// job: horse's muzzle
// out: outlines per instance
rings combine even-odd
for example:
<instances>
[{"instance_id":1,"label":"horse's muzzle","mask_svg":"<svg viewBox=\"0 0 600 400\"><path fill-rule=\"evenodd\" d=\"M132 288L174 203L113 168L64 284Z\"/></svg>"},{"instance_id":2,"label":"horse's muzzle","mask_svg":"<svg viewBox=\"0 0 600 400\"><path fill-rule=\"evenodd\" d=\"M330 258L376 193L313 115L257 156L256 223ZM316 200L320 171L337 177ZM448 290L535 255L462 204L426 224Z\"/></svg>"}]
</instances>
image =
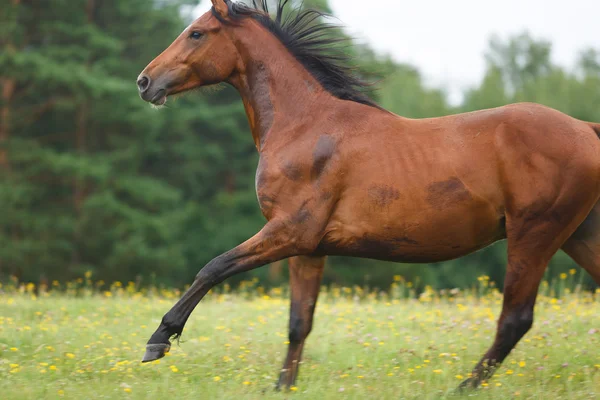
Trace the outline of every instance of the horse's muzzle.
<instances>
[{"instance_id":1,"label":"horse's muzzle","mask_svg":"<svg viewBox=\"0 0 600 400\"><path fill-rule=\"evenodd\" d=\"M136 82L140 96L143 100L151 103L155 105L162 105L166 102L167 94L166 89L153 87L152 83L153 83L152 79L148 75L142 74Z\"/></svg>"}]
</instances>

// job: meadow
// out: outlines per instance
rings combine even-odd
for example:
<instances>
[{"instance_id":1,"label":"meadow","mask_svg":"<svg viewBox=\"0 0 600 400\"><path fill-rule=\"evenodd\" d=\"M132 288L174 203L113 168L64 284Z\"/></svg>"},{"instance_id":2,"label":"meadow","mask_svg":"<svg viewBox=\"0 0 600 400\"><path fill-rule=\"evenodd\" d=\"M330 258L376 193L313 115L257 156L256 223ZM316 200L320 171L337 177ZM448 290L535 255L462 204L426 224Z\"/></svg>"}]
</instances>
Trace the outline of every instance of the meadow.
<instances>
[{"instance_id":1,"label":"meadow","mask_svg":"<svg viewBox=\"0 0 600 400\"><path fill-rule=\"evenodd\" d=\"M94 283L89 275L64 285L54 281L48 288L12 281L0 288L0 374L2 399L149 399L153 398L210 399L426 399L461 398L453 391L492 342L502 296L487 277L480 277L471 290L426 291L417 294L411 284L396 276L390 290L385 292L356 287L323 287L317 307L315 326L308 340L297 386L286 392L274 392L274 386L287 346L288 294L286 288L275 288L265 291L256 281L245 282L234 293L226 286L209 294L192 315L179 345L175 344L164 359L141 365L146 341L180 294L178 290L138 289L133 282L122 284L117 282L108 287L101 282ZM555 282L542 284L537 305L534 327L519 344L493 378L468 397L488 399L546 399L564 397L571 399L592 399L600 396L600 293L583 292L577 284L578 276L574 270Z\"/></svg>"}]
</instances>

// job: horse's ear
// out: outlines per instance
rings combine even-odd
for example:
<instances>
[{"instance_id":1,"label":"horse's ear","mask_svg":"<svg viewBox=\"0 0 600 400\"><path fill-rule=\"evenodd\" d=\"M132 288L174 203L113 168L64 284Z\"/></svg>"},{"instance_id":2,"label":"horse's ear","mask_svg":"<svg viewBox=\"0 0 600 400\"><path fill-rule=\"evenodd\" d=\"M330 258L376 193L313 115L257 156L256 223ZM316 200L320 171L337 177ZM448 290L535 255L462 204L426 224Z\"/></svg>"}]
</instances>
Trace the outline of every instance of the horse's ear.
<instances>
[{"instance_id":1,"label":"horse's ear","mask_svg":"<svg viewBox=\"0 0 600 400\"><path fill-rule=\"evenodd\" d=\"M226 18L228 15L228 7L227 2L230 0L211 0L214 8L215 10L221 17Z\"/></svg>"}]
</instances>

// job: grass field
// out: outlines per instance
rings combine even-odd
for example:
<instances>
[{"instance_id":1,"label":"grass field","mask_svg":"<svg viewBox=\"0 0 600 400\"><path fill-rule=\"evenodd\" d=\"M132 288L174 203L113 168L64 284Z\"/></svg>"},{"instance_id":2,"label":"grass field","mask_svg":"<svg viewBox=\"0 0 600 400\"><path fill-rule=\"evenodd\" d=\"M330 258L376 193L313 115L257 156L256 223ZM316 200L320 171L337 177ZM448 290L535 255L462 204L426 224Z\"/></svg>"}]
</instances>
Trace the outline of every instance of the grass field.
<instances>
[{"instance_id":1,"label":"grass field","mask_svg":"<svg viewBox=\"0 0 600 400\"><path fill-rule=\"evenodd\" d=\"M412 299L410 285L396 284L390 294L366 293L358 288L324 289L317 307L315 327L308 341L297 387L290 392L276 393L273 388L286 351L288 303L286 289L274 289L265 294L252 283L238 294L210 293L189 320L180 345L175 344L167 357L149 364L140 364L147 340L178 295L174 292L138 293L134 286L113 285L109 291L97 291L85 282L34 296L32 284L0 289L0 398L5 399L90 399L113 398L150 399L285 399L289 398L324 399L437 399L456 396L452 392L491 343L502 296L480 279L480 286L471 291L437 293L430 290ZM600 301L590 294L570 293L561 287L562 296L557 300L546 285L546 293L537 301L535 326L520 343L493 378L470 396L477 398L517 399L590 399L600 397Z\"/></svg>"}]
</instances>

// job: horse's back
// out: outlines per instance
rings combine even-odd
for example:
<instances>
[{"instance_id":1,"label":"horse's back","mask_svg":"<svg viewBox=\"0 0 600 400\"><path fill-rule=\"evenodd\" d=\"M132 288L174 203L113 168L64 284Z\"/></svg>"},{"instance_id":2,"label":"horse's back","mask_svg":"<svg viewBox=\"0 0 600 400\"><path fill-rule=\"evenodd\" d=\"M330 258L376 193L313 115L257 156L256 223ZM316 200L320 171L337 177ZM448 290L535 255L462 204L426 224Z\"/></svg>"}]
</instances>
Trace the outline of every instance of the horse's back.
<instances>
[{"instance_id":1,"label":"horse's back","mask_svg":"<svg viewBox=\"0 0 600 400\"><path fill-rule=\"evenodd\" d=\"M549 208L562 196L570 196L583 203L597 195L600 179L600 141L590 125L550 108L530 103L520 103L492 109L432 119L410 120L379 114L382 121L377 120L375 113L361 122L361 129L367 129L362 138L354 132L352 139L342 143L340 150L343 154L337 175L343 177L342 189L328 225L321 249L331 254L352 255L395 260L428 262L459 257L504 237L506 214L533 213Z\"/></svg>"}]
</instances>

